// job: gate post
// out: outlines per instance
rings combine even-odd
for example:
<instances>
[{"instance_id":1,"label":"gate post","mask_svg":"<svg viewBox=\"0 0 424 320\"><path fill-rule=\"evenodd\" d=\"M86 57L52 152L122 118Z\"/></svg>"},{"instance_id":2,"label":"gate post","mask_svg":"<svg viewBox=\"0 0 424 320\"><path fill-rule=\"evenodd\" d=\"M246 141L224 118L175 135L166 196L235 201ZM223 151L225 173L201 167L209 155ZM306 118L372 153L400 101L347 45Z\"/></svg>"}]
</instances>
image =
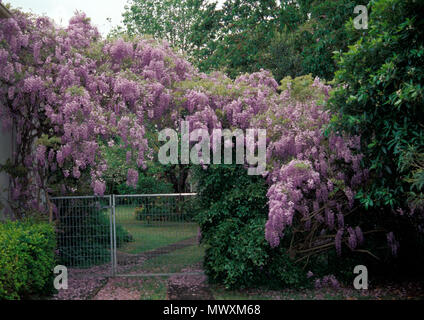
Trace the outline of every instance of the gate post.
<instances>
[{"instance_id":1,"label":"gate post","mask_svg":"<svg viewBox=\"0 0 424 320\"><path fill-rule=\"evenodd\" d=\"M113 206L112 197L113 196L109 195L109 199L110 219L110 243L111 263L111 272L112 276L115 276L115 272L114 255L114 249L113 251L114 245L113 246L114 240L114 235L113 216Z\"/></svg>"},{"instance_id":2,"label":"gate post","mask_svg":"<svg viewBox=\"0 0 424 320\"><path fill-rule=\"evenodd\" d=\"M113 276L116 276L117 270L117 253L116 234L116 199L114 193L112 196L112 206L113 226L113 251L112 249L113 255Z\"/></svg>"}]
</instances>

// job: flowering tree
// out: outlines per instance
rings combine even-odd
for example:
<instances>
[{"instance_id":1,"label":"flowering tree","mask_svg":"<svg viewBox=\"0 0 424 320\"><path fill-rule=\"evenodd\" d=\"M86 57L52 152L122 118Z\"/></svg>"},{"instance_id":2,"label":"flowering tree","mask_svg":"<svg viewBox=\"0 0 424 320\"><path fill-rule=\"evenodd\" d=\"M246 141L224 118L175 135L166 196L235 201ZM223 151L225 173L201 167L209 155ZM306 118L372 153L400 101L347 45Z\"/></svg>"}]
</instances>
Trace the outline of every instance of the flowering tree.
<instances>
[{"instance_id":1,"label":"flowering tree","mask_svg":"<svg viewBox=\"0 0 424 320\"><path fill-rule=\"evenodd\" d=\"M90 175L91 187L97 196L105 193L103 174L109 165L101 156L101 144L121 142L128 162L143 167L147 159L153 156L145 136L147 122L157 129L173 126L177 129L181 119L188 121L192 129L239 128L268 128L268 150L269 215L265 236L272 247L278 246L286 228L291 225L294 229L291 251L301 259L335 246L340 253L343 241L354 251L363 240L363 233L357 225L348 226L344 222L344 217L352 213L356 187L367 178L367 171L360 168L359 138L340 135L324 136L324 130L331 116L323 107L330 88L317 80L302 79L304 85L291 87L291 80L278 93L278 85L269 72L265 71L239 77L234 81L219 73L207 75L199 72L163 43L137 38L103 40L84 14L76 14L65 29L56 28L46 17L39 18L16 11L15 18L0 21L0 117L6 129L14 128L16 132L17 150L6 169L12 176L12 198L16 214L21 215L29 210L48 211L52 219L54 208L49 199L54 181L60 181L60 190L66 190L71 182L80 179L83 173ZM139 171L129 168L127 181L128 185L136 185ZM391 237L394 247L397 242Z\"/></svg>"}]
</instances>

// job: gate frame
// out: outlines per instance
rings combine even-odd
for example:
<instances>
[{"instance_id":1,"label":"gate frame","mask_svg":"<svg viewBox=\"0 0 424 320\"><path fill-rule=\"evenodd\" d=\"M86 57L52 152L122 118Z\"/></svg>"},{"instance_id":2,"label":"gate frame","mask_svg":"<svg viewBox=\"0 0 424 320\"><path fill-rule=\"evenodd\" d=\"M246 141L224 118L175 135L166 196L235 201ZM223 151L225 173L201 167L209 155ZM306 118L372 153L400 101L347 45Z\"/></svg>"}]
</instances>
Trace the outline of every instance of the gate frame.
<instances>
[{"instance_id":1,"label":"gate frame","mask_svg":"<svg viewBox=\"0 0 424 320\"><path fill-rule=\"evenodd\" d=\"M164 197L180 197L197 196L197 193L172 193L168 194L140 194L118 195L113 194L100 196L91 195L89 196L74 196L52 197L51 200L60 200L83 199L96 199L103 198L109 200L109 205L101 208L104 209L109 209L110 240L111 264L111 277L162 277L176 275L198 275L204 274L203 272L181 273L165 273L135 274L118 274L117 269L117 251L116 228L116 198L135 198Z\"/></svg>"}]
</instances>

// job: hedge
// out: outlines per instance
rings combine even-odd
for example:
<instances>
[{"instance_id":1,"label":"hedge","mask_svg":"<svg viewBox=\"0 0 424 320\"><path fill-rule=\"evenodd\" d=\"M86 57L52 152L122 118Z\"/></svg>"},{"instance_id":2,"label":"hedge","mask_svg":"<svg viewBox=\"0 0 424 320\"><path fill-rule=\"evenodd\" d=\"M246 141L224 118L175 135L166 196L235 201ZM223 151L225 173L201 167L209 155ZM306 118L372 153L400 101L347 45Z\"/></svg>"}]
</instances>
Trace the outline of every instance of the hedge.
<instances>
[{"instance_id":1,"label":"hedge","mask_svg":"<svg viewBox=\"0 0 424 320\"><path fill-rule=\"evenodd\" d=\"M9 221L4 223L0 223L0 300L15 300L24 299L34 295L46 295L50 293L52 289L53 279L53 271L55 264L55 254L56 240L54 228L51 224L45 223L36 223L27 221L23 222L13 222Z\"/></svg>"}]
</instances>

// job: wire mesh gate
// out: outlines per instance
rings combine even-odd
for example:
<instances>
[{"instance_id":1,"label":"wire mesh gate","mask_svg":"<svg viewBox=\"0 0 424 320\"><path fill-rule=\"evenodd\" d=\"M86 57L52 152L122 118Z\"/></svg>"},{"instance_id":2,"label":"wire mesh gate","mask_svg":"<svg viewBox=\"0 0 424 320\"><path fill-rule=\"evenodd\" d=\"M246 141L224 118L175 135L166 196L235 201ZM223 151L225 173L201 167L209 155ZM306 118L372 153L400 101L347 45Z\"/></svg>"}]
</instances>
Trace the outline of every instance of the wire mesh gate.
<instances>
[{"instance_id":1,"label":"wire mesh gate","mask_svg":"<svg viewBox=\"0 0 424 320\"><path fill-rule=\"evenodd\" d=\"M184 194L111 195L100 197L89 196L83 197L58 197L52 199L57 209L58 252L61 263L71 269L74 274L84 276L164 276L182 273L198 273L189 271L192 266L201 263L203 256L202 248L197 245L198 225L193 221L198 209L195 194Z\"/></svg>"}]
</instances>

